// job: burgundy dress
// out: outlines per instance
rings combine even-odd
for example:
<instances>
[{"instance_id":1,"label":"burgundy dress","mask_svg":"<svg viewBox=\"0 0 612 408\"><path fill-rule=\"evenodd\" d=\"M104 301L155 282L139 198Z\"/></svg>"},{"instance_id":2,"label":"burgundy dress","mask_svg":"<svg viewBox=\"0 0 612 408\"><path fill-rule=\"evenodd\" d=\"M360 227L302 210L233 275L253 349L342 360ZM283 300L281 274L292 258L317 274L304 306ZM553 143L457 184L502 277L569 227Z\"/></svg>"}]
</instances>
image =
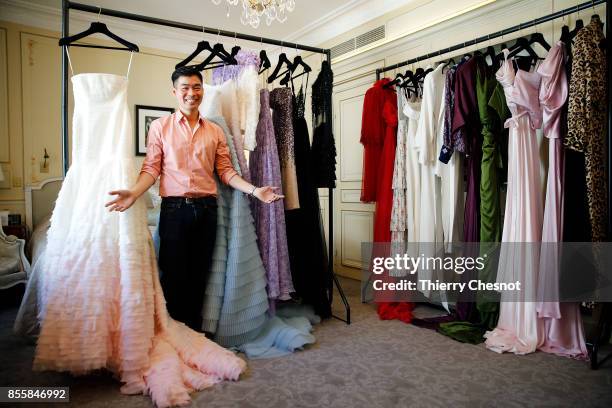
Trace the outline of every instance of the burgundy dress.
<instances>
[{"instance_id":1,"label":"burgundy dress","mask_svg":"<svg viewBox=\"0 0 612 408\"><path fill-rule=\"evenodd\" d=\"M457 68L455 80L455 88L454 92L455 98L452 125L452 133L464 131L466 146L467 192L464 216L464 242L479 242L479 195L482 140L480 136L480 122L476 91L476 80L477 58L472 58Z\"/></svg>"}]
</instances>

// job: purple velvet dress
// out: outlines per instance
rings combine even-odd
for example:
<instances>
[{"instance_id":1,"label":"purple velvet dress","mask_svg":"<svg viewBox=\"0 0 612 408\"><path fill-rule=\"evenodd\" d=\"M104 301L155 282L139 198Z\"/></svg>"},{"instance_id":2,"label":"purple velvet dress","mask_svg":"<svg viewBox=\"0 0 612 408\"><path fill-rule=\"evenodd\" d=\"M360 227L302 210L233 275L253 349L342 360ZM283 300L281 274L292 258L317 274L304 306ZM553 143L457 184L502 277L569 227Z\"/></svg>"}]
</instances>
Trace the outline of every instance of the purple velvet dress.
<instances>
[{"instance_id":1,"label":"purple velvet dress","mask_svg":"<svg viewBox=\"0 0 612 408\"><path fill-rule=\"evenodd\" d=\"M251 204L258 238L258 243L267 277L267 289L269 300L288 300L294 290L290 268L286 233L284 207L283 199L270 204L263 203L258 200L252 200ZM251 154L249 160L250 171L253 184L258 186L267 185L279 187L279 194L283 194L281 188L282 184L280 164L269 101L269 93L268 89L261 89L260 94L261 107L256 135L256 148Z\"/></svg>"}]
</instances>

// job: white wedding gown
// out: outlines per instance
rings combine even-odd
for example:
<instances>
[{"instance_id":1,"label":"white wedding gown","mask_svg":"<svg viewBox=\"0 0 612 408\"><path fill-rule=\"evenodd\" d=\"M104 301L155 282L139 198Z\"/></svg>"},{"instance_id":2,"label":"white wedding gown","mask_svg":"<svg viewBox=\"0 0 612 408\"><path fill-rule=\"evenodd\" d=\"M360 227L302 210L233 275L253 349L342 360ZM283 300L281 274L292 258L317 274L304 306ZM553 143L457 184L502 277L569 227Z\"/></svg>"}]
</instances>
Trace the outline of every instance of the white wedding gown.
<instances>
[{"instance_id":1,"label":"white wedding gown","mask_svg":"<svg viewBox=\"0 0 612 408\"><path fill-rule=\"evenodd\" d=\"M78 374L101 368L112 370L124 384L122 393L150 393L157 406L183 405L190 402L189 391L199 390L225 379L236 380L247 366L243 360L168 316L158 276L157 263L146 219L145 205L140 199L126 212L109 212L103 204L111 200L108 191L128 188L135 183L138 173L133 150L134 143L127 102L128 77L109 74L89 73L72 76L75 104L72 134L72 163L58 196L48 233L48 244L39 269L41 287L38 293L41 329L34 362L35 369L66 371Z\"/></svg>"}]
</instances>

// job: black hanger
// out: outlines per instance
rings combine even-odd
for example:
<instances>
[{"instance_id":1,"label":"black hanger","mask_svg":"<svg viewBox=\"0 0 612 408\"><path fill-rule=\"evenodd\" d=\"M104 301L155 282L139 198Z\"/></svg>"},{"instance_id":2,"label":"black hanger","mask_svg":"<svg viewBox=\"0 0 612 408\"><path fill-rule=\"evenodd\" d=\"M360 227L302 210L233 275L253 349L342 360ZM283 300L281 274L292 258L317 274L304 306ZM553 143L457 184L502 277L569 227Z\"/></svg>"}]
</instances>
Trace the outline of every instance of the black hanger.
<instances>
[{"instance_id":1,"label":"black hanger","mask_svg":"<svg viewBox=\"0 0 612 408\"><path fill-rule=\"evenodd\" d=\"M298 55L294 58L291 68L292 75L292 79L298 78L299 77L312 71L311 67L303 61L302 57ZM295 75L295 73L299 67L300 67L304 68L302 72Z\"/></svg>"},{"instance_id":2,"label":"black hanger","mask_svg":"<svg viewBox=\"0 0 612 408\"><path fill-rule=\"evenodd\" d=\"M197 45L196 49L187 57L182 61L175 65L175 68L179 68L185 66L191 61L199 54L203 51L208 51L212 53L213 51L208 41L200 41Z\"/></svg>"},{"instance_id":3,"label":"black hanger","mask_svg":"<svg viewBox=\"0 0 612 408\"><path fill-rule=\"evenodd\" d=\"M537 32L532 34L530 39L529 40L529 45L536 44L536 43L541 45L546 51L549 51L551 47L545 39L542 33L537 33Z\"/></svg>"},{"instance_id":4,"label":"black hanger","mask_svg":"<svg viewBox=\"0 0 612 408\"><path fill-rule=\"evenodd\" d=\"M282 76L288 73L291 74L292 63L287 57L285 53L281 53L278 60L277 64L274 70L268 79L268 83L271 83ZM283 66L287 68L284 71L280 72ZM283 78L283 82L284 80L287 78Z\"/></svg>"},{"instance_id":5,"label":"black hanger","mask_svg":"<svg viewBox=\"0 0 612 408\"><path fill-rule=\"evenodd\" d=\"M527 39L523 37L518 37L520 38L517 38L514 44L508 48L508 51L512 52L519 48L524 47L528 44L528 43Z\"/></svg>"},{"instance_id":6,"label":"black hanger","mask_svg":"<svg viewBox=\"0 0 612 408\"><path fill-rule=\"evenodd\" d=\"M446 67L450 65L456 65L456 63L454 59L455 58L450 58L449 61L448 59L444 65L444 67Z\"/></svg>"},{"instance_id":7,"label":"black hanger","mask_svg":"<svg viewBox=\"0 0 612 408\"><path fill-rule=\"evenodd\" d=\"M418 68L415 74L413 79L417 81L422 82L426 75L433 71L433 69L431 68L427 68L429 69L425 70L422 68Z\"/></svg>"},{"instance_id":8,"label":"black hanger","mask_svg":"<svg viewBox=\"0 0 612 408\"><path fill-rule=\"evenodd\" d=\"M383 88L389 88L393 86L399 86L403 82L404 78L402 74L401 73L397 73L394 79L390 81L383 85Z\"/></svg>"},{"instance_id":9,"label":"black hanger","mask_svg":"<svg viewBox=\"0 0 612 408\"><path fill-rule=\"evenodd\" d=\"M536 52L533 49L526 38L520 37L513 46L509 49L510 53L508 54L507 58L511 58L524 51L526 51L529 55L530 60L533 62L540 58ZM498 53L498 58L504 59L504 56L502 52L500 56Z\"/></svg>"},{"instance_id":10,"label":"black hanger","mask_svg":"<svg viewBox=\"0 0 612 408\"><path fill-rule=\"evenodd\" d=\"M604 24L602 22L599 15L597 14L593 14L591 17L591 22L596 22L601 29L603 29Z\"/></svg>"},{"instance_id":11,"label":"black hanger","mask_svg":"<svg viewBox=\"0 0 612 408\"><path fill-rule=\"evenodd\" d=\"M139 52L139 47L135 44L131 43L111 32L104 23L97 22L93 22L87 30L72 36L64 37L59 40L59 46L70 45L81 47L106 48L111 49L128 50L134 52ZM119 43L125 46L127 48L93 46L84 44L72 44L75 42L83 38L96 33L104 34Z\"/></svg>"},{"instance_id":12,"label":"black hanger","mask_svg":"<svg viewBox=\"0 0 612 408\"><path fill-rule=\"evenodd\" d=\"M491 61L491 65L489 66L496 66L496 54L495 50L493 46L488 46L486 50L483 55L483 58L486 64L487 58L488 57L489 57Z\"/></svg>"},{"instance_id":13,"label":"black hanger","mask_svg":"<svg viewBox=\"0 0 612 408\"><path fill-rule=\"evenodd\" d=\"M271 67L271 63L267 55L265 50L261 49L259 56L260 60L259 71L258 73L260 74Z\"/></svg>"},{"instance_id":14,"label":"black hanger","mask_svg":"<svg viewBox=\"0 0 612 408\"><path fill-rule=\"evenodd\" d=\"M241 48L240 46L236 45L234 46L233 46L230 52L230 56L235 60L235 58L240 50ZM236 63L237 65L237 60Z\"/></svg>"},{"instance_id":15,"label":"black hanger","mask_svg":"<svg viewBox=\"0 0 612 408\"><path fill-rule=\"evenodd\" d=\"M291 73L292 72L288 71L287 72L284 76L279 82L280 85L283 86L287 87L289 86L289 82L291 78Z\"/></svg>"},{"instance_id":16,"label":"black hanger","mask_svg":"<svg viewBox=\"0 0 612 408\"><path fill-rule=\"evenodd\" d=\"M215 61L211 62L215 56L209 55L207 59L200 64L196 66L200 71L205 70L216 68L225 65L238 65L238 61L236 60L236 56L240 50L240 48L238 45L234 45L231 50L229 55L223 46L223 44L214 44L213 50L221 59L221 61Z\"/></svg>"},{"instance_id":17,"label":"black hanger","mask_svg":"<svg viewBox=\"0 0 612 408\"><path fill-rule=\"evenodd\" d=\"M401 88L408 89L411 85L413 78L414 74L411 70L407 70L402 76L402 81L399 85Z\"/></svg>"},{"instance_id":18,"label":"black hanger","mask_svg":"<svg viewBox=\"0 0 612 408\"><path fill-rule=\"evenodd\" d=\"M420 77L425 71L421 68L417 68L417 70L413 73L411 81L412 86L415 92L418 94L419 90L421 87L420 81Z\"/></svg>"},{"instance_id":19,"label":"black hanger","mask_svg":"<svg viewBox=\"0 0 612 408\"><path fill-rule=\"evenodd\" d=\"M209 69L221 65L234 65L237 63L234 57L226 52L222 44L218 43L211 47L209 41L200 41L197 45L196 49L187 57L182 61L176 64L175 68L179 68L185 66L190 62L198 55L204 51L208 51L210 53L206 59L195 67L199 70ZM217 61L215 66L205 68L215 57L219 57L222 61Z\"/></svg>"},{"instance_id":20,"label":"black hanger","mask_svg":"<svg viewBox=\"0 0 612 408\"><path fill-rule=\"evenodd\" d=\"M410 70L409 71L408 69L404 75L404 81L400 84L400 88L404 89L406 91L408 98L413 94L418 95L418 81L415 81L414 78L415 74Z\"/></svg>"},{"instance_id":21,"label":"black hanger","mask_svg":"<svg viewBox=\"0 0 612 408\"><path fill-rule=\"evenodd\" d=\"M581 19L577 19L579 20L576 20L575 28L570 32L570 39L573 40L577 34L584 26L583 20Z\"/></svg>"},{"instance_id":22,"label":"black hanger","mask_svg":"<svg viewBox=\"0 0 612 408\"><path fill-rule=\"evenodd\" d=\"M568 26L566 25L565 25L562 27L560 41L564 42L566 44L570 44L572 38L571 37L570 31Z\"/></svg>"},{"instance_id":23,"label":"black hanger","mask_svg":"<svg viewBox=\"0 0 612 408\"><path fill-rule=\"evenodd\" d=\"M212 69L220 66L227 65L237 65L237 61L233 55L228 53L224 48L223 44L217 43L213 46L212 51L206 59L202 62L194 67L195 69L199 71ZM215 57L219 57L220 61L212 61ZM234 47L233 52L238 52L239 48Z\"/></svg>"}]
</instances>

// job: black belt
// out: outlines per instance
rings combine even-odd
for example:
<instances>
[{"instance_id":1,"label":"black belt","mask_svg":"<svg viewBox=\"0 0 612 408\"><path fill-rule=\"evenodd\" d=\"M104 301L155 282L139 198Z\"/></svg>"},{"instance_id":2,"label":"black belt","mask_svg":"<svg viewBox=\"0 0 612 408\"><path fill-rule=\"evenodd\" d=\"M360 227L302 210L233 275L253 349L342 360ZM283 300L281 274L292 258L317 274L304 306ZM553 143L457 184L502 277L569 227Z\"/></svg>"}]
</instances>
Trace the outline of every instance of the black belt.
<instances>
[{"instance_id":1,"label":"black belt","mask_svg":"<svg viewBox=\"0 0 612 408\"><path fill-rule=\"evenodd\" d=\"M181 204L192 204L196 203L205 204L216 204L218 199L214 196L206 196L202 197L162 197L162 203Z\"/></svg>"}]
</instances>

